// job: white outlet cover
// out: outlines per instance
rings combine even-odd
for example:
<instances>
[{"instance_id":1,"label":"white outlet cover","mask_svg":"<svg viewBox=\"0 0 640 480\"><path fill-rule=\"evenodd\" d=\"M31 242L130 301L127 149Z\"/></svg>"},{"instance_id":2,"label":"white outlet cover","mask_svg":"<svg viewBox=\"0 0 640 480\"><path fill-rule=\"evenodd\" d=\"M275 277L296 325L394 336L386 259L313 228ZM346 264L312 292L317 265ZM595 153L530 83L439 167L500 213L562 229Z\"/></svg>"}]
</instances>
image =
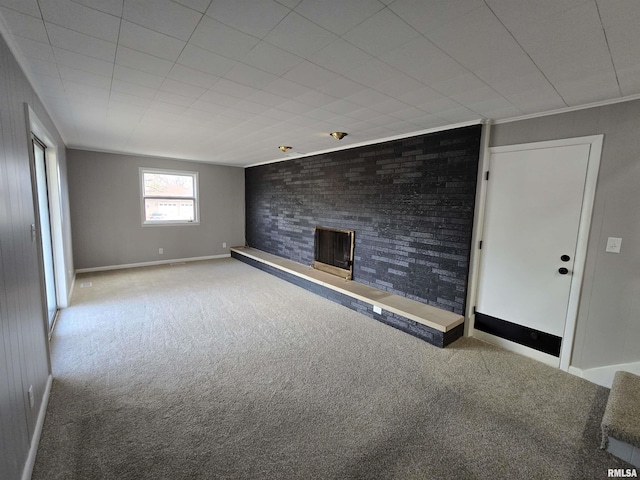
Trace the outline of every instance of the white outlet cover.
<instances>
[{"instance_id":1,"label":"white outlet cover","mask_svg":"<svg viewBox=\"0 0 640 480\"><path fill-rule=\"evenodd\" d=\"M382 312L382 308L378 306L373 306L373 309L374 313L379 314L383 313Z\"/></svg>"},{"instance_id":2,"label":"white outlet cover","mask_svg":"<svg viewBox=\"0 0 640 480\"><path fill-rule=\"evenodd\" d=\"M608 237L606 248L606 252L611 253L620 253L621 244L622 238L612 237Z\"/></svg>"}]
</instances>

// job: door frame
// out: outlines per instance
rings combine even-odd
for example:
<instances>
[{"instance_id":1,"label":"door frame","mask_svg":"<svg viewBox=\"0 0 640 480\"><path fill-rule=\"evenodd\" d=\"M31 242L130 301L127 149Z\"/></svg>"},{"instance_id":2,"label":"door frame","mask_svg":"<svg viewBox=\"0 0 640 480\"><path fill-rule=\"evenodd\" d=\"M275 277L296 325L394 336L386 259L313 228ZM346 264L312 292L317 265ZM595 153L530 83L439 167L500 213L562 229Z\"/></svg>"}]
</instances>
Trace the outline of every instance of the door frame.
<instances>
[{"instance_id":1,"label":"door frame","mask_svg":"<svg viewBox=\"0 0 640 480\"><path fill-rule=\"evenodd\" d=\"M25 104L29 145L31 145L31 135L36 136L45 146L45 162L47 174L47 182L53 254L54 273L56 289L56 301L58 309L67 307L69 302L69 286L66 273L63 230L63 218L60 167L58 160L58 144L29 105ZM30 165L34 166L34 155L31 146L29 150ZM50 336L55 325L55 320L50 330L47 321L47 334ZM34 174L31 180L35 182ZM43 295L47 294L43 291Z\"/></svg>"},{"instance_id":2,"label":"door frame","mask_svg":"<svg viewBox=\"0 0 640 480\"><path fill-rule=\"evenodd\" d=\"M472 255L475 265L469 279L469 294L467 304L467 320L468 326L467 335L482 339L490 338L503 347L558 367L567 372L570 366L586 260L588 240L594 203L604 135L589 136L492 147L487 147L480 166L478 178L480 183L477 188L478 196L477 201L479 205L476 227L472 239ZM589 156L579 224L577 244L562 344L559 360L551 356L513 342L489 335L474 328L475 319L474 308L476 304L479 284L479 276L482 260L479 244L483 237L488 184L487 175L491 168L491 156L495 153L513 152L567 146L573 145L590 145Z\"/></svg>"}]
</instances>

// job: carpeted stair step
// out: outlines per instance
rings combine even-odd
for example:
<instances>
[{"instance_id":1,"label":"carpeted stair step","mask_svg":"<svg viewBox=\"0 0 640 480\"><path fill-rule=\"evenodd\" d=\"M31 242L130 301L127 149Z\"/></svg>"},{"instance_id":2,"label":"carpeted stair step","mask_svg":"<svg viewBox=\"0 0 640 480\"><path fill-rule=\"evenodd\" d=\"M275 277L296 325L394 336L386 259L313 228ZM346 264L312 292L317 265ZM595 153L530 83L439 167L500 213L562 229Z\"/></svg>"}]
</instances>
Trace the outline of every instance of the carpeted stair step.
<instances>
[{"instance_id":1,"label":"carpeted stair step","mask_svg":"<svg viewBox=\"0 0 640 480\"><path fill-rule=\"evenodd\" d=\"M640 468L640 376L624 371L616 372L601 425L602 429L602 448L606 448L609 452L635 466Z\"/></svg>"}]
</instances>

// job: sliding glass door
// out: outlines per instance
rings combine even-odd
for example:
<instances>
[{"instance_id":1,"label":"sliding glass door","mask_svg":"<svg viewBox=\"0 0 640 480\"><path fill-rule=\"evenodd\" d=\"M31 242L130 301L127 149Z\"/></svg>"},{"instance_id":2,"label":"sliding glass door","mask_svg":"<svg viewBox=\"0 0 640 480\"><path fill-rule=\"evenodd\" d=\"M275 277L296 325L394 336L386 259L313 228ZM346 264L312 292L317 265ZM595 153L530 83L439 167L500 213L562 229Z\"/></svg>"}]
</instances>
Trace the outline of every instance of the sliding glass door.
<instances>
[{"instance_id":1,"label":"sliding glass door","mask_svg":"<svg viewBox=\"0 0 640 480\"><path fill-rule=\"evenodd\" d=\"M47 317L49 330L52 328L57 309L56 291L52 240L47 176L46 153L46 148L35 136L32 141L35 165L35 174L37 198L40 236L43 258L44 281L46 294Z\"/></svg>"}]
</instances>

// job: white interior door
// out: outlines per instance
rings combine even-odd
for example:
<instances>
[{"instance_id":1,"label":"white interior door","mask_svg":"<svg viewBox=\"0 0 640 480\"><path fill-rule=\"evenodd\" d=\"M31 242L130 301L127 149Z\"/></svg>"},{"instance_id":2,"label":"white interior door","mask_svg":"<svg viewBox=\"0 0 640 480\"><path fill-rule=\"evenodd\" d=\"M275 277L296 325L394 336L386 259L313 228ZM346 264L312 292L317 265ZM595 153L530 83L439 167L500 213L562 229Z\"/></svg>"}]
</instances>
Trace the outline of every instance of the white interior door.
<instances>
[{"instance_id":1,"label":"white interior door","mask_svg":"<svg viewBox=\"0 0 640 480\"><path fill-rule=\"evenodd\" d=\"M491 153L486 201L485 219L476 305L476 328L486 319L492 326L484 331L558 357L566 323L581 217L591 144L578 144ZM547 337L556 342L557 352L546 351L537 347L539 340Z\"/></svg>"}]
</instances>

